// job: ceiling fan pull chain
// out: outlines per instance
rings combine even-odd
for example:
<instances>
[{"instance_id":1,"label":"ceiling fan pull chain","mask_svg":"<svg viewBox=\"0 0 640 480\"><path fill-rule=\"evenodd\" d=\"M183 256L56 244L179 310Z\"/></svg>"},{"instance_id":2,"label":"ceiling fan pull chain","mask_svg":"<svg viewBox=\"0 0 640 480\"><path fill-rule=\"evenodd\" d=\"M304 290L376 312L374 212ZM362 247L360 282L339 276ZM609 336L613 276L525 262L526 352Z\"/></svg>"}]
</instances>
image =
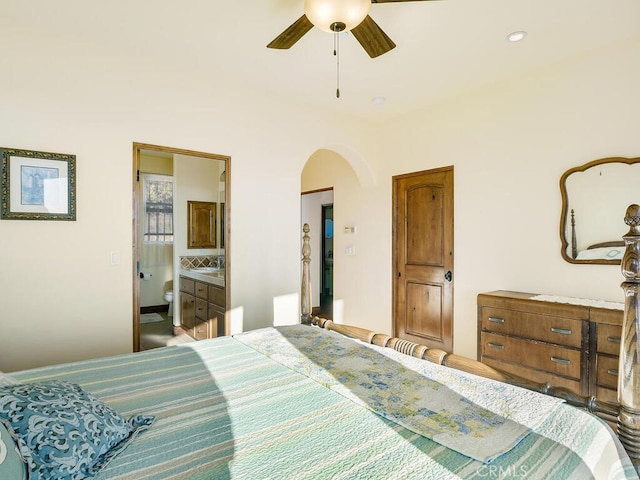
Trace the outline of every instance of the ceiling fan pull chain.
<instances>
[{"instance_id":1,"label":"ceiling fan pull chain","mask_svg":"<svg viewBox=\"0 0 640 480\"><path fill-rule=\"evenodd\" d=\"M340 83L339 60L340 56L339 53L340 45L339 36L339 32L336 31L334 34L334 54L336 57L337 81L336 98L340 98L340 86L339 88Z\"/></svg>"}]
</instances>

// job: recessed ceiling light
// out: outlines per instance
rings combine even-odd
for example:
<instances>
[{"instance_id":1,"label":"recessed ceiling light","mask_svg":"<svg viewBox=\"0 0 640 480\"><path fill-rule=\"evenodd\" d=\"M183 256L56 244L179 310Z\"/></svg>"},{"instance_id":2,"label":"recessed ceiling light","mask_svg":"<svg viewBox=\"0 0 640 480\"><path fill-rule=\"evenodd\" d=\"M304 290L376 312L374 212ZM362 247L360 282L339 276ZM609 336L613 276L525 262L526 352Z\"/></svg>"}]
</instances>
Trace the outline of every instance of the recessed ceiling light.
<instances>
[{"instance_id":1,"label":"recessed ceiling light","mask_svg":"<svg viewBox=\"0 0 640 480\"><path fill-rule=\"evenodd\" d=\"M511 33L506 37L507 41L512 42L518 42L522 40L526 37L527 33L528 32L522 31L516 31Z\"/></svg>"},{"instance_id":2,"label":"recessed ceiling light","mask_svg":"<svg viewBox=\"0 0 640 480\"><path fill-rule=\"evenodd\" d=\"M378 106L383 105L386 101L387 100L383 97L373 97L371 100L374 105Z\"/></svg>"}]
</instances>

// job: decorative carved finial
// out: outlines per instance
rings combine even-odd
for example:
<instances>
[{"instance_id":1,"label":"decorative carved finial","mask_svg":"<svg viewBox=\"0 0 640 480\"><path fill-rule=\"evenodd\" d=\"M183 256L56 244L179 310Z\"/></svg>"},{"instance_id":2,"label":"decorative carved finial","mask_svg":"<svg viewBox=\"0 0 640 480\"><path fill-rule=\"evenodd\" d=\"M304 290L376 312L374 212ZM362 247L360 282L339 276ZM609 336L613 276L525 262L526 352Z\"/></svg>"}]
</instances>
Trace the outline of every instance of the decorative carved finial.
<instances>
[{"instance_id":1,"label":"decorative carved finial","mask_svg":"<svg viewBox=\"0 0 640 480\"><path fill-rule=\"evenodd\" d=\"M571 246L572 244L572 258L576 259L578 254L577 247L576 231L575 226L575 214L574 209L571 209L571 223L572 241Z\"/></svg>"},{"instance_id":2,"label":"decorative carved finial","mask_svg":"<svg viewBox=\"0 0 640 480\"><path fill-rule=\"evenodd\" d=\"M623 236L625 242L626 248L621 265L622 272L626 282L640 282L640 206L636 204L632 204L627 208L624 221L630 228L627 234Z\"/></svg>"},{"instance_id":3,"label":"decorative carved finial","mask_svg":"<svg viewBox=\"0 0 640 480\"><path fill-rule=\"evenodd\" d=\"M640 234L640 206L636 204L631 204L627 209L624 220L625 224L631 227L631 231L635 234Z\"/></svg>"}]
</instances>

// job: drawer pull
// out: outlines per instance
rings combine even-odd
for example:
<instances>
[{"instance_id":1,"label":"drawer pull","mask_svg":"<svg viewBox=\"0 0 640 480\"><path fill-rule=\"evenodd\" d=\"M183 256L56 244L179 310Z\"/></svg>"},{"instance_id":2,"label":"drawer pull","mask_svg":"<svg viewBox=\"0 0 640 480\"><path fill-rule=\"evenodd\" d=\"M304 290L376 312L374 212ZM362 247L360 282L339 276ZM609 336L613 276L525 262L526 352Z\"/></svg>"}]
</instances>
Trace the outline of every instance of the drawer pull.
<instances>
[{"instance_id":1,"label":"drawer pull","mask_svg":"<svg viewBox=\"0 0 640 480\"><path fill-rule=\"evenodd\" d=\"M491 342L488 342L488 346L492 348L500 349L504 349L505 348L504 345Z\"/></svg>"},{"instance_id":2,"label":"drawer pull","mask_svg":"<svg viewBox=\"0 0 640 480\"><path fill-rule=\"evenodd\" d=\"M609 369L608 368L607 373L611 375L618 376L618 370L616 369Z\"/></svg>"},{"instance_id":3,"label":"drawer pull","mask_svg":"<svg viewBox=\"0 0 640 480\"><path fill-rule=\"evenodd\" d=\"M613 343L620 344L621 340L621 338L619 337L608 336L607 339L608 341Z\"/></svg>"},{"instance_id":4,"label":"drawer pull","mask_svg":"<svg viewBox=\"0 0 640 480\"><path fill-rule=\"evenodd\" d=\"M551 359L554 362L560 364L567 365L571 365L571 361L570 360L558 357L552 356Z\"/></svg>"},{"instance_id":5,"label":"drawer pull","mask_svg":"<svg viewBox=\"0 0 640 480\"><path fill-rule=\"evenodd\" d=\"M554 333L557 333L565 335L571 335L573 330L560 328L555 327L551 327L551 331Z\"/></svg>"},{"instance_id":6,"label":"drawer pull","mask_svg":"<svg viewBox=\"0 0 640 480\"><path fill-rule=\"evenodd\" d=\"M488 319L490 322L499 323L503 323L506 321L502 318L498 317L493 317L492 316L488 317Z\"/></svg>"}]
</instances>

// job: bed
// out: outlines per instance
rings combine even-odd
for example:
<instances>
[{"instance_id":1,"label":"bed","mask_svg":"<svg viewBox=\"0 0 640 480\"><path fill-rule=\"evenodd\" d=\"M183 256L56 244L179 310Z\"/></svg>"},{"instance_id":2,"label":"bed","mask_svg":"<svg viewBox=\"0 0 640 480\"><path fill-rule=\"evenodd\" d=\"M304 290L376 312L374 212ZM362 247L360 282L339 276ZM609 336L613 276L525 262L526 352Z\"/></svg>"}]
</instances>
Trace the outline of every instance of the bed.
<instances>
[{"instance_id":1,"label":"bed","mask_svg":"<svg viewBox=\"0 0 640 480\"><path fill-rule=\"evenodd\" d=\"M631 457L637 459L638 435L637 383L640 379L635 361L640 239L640 206L626 212L631 233L624 238L628 248L623 264L627 302L621 362L620 405L607 404L508 375L472 360L361 329L310 316L308 292L308 227L303 238L302 324L261 329L241 334L124 355L44 367L0 376L0 479L26 478L26 468L19 453L29 458L32 478L159 479L447 479L451 478L604 479L638 479ZM606 422L617 419L620 439Z\"/></svg>"},{"instance_id":2,"label":"bed","mask_svg":"<svg viewBox=\"0 0 640 480\"><path fill-rule=\"evenodd\" d=\"M575 212L573 208L570 213L571 217L570 221L571 231L571 258L578 260L596 260L617 261L622 260L625 249L625 245L624 241L618 240L607 241L589 245L585 248L579 251L578 246L576 228Z\"/></svg>"}]
</instances>

